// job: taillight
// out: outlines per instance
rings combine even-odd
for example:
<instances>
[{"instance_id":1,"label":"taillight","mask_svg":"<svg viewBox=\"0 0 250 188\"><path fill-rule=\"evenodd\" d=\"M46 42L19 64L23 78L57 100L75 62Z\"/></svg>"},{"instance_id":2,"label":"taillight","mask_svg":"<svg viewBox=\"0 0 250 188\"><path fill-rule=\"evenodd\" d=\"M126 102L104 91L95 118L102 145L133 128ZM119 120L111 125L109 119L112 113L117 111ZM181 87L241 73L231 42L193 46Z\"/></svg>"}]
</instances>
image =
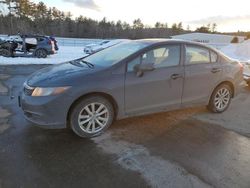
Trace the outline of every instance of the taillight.
<instances>
[{"instance_id":1,"label":"taillight","mask_svg":"<svg viewBox=\"0 0 250 188\"><path fill-rule=\"evenodd\" d=\"M241 73L242 72L243 74L244 67L242 63L239 63Z\"/></svg>"},{"instance_id":2,"label":"taillight","mask_svg":"<svg viewBox=\"0 0 250 188\"><path fill-rule=\"evenodd\" d=\"M52 41L50 40L48 40L48 44L51 45L52 43Z\"/></svg>"}]
</instances>

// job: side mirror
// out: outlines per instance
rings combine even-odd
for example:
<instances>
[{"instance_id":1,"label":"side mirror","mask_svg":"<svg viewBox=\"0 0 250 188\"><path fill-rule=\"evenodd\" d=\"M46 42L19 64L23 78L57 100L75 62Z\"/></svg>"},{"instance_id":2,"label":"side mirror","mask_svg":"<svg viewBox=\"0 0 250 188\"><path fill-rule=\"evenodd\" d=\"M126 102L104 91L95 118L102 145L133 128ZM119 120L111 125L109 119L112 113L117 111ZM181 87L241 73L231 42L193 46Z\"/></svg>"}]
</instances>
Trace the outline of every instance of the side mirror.
<instances>
[{"instance_id":1,"label":"side mirror","mask_svg":"<svg viewBox=\"0 0 250 188\"><path fill-rule=\"evenodd\" d=\"M138 64L134 66L134 70L137 76L139 77L143 76L144 72L153 71L155 69L154 64L150 63L147 63L143 64Z\"/></svg>"}]
</instances>

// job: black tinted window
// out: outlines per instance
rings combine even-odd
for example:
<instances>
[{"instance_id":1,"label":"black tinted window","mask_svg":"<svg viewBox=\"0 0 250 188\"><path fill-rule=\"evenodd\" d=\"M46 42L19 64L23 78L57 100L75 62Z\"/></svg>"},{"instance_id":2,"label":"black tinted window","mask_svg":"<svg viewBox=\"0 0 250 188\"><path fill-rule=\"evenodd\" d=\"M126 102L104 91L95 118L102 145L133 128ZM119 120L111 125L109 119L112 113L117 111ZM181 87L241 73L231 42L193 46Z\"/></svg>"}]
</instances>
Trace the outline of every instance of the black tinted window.
<instances>
[{"instance_id":1,"label":"black tinted window","mask_svg":"<svg viewBox=\"0 0 250 188\"><path fill-rule=\"evenodd\" d=\"M44 41L44 38L37 38L37 41L41 42Z\"/></svg>"}]
</instances>

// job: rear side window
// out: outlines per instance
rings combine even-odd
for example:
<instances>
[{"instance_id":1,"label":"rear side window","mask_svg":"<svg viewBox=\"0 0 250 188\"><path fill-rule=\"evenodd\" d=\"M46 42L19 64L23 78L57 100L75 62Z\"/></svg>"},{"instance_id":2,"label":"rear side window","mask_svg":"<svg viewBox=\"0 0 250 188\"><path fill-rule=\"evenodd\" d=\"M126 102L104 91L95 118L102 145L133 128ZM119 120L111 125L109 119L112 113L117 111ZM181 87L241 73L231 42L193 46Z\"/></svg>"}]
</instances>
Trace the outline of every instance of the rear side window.
<instances>
[{"instance_id":1,"label":"rear side window","mask_svg":"<svg viewBox=\"0 0 250 188\"><path fill-rule=\"evenodd\" d=\"M217 62L218 56L215 52L211 51L210 50L211 62L213 63Z\"/></svg>"},{"instance_id":2,"label":"rear side window","mask_svg":"<svg viewBox=\"0 0 250 188\"><path fill-rule=\"evenodd\" d=\"M186 49L186 64L197 64L210 63L210 54L208 49L200 47L192 46L187 46Z\"/></svg>"}]
</instances>

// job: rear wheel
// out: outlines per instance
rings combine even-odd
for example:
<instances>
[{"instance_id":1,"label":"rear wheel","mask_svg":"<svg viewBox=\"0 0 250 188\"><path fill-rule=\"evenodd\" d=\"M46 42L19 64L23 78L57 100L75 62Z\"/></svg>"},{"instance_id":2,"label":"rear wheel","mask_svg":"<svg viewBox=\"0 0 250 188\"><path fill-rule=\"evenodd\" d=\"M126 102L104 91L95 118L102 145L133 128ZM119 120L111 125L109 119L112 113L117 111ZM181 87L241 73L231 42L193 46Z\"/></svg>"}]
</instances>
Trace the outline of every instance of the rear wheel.
<instances>
[{"instance_id":1,"label":"rear wheel","mask_svg":"<svg viewBox=\"0 0 250 188\"><path fill-rule=\"evenodd\" d=\"M35 55L36 57L41 58L46 58L47 56L47 51L43 49L38 49L37 51L36 49Z\"/></svg>"},{"instance_id":2,"label":"rear wheel","mask_svg":"<svg viewBox=\"0 0 250 188\"><path fill-rule=\"evenodd\" d=\"M114 118L114 110L113 106L106 98L99 96L92 96L87 98L86 98L74 106L70 116L70 125L72 129L78 136L83 137L92 137L97 136L104 132L112 123Z\"/></svg>"},{"instance_id":3,"label":"rear wheel","mask_svg":"<svg viewBox=\"0 0 250 188\"><path fill-rule=\"evenodd\" d=\"M223 85L218 86L214 91L210 99L210 101L208 107L209 110L216 113L221 113L225 111L229 106L231 102L232 94L233 93L232 89L229 85L225 84L221 84Z\"/></svg>"}]
</instances>

